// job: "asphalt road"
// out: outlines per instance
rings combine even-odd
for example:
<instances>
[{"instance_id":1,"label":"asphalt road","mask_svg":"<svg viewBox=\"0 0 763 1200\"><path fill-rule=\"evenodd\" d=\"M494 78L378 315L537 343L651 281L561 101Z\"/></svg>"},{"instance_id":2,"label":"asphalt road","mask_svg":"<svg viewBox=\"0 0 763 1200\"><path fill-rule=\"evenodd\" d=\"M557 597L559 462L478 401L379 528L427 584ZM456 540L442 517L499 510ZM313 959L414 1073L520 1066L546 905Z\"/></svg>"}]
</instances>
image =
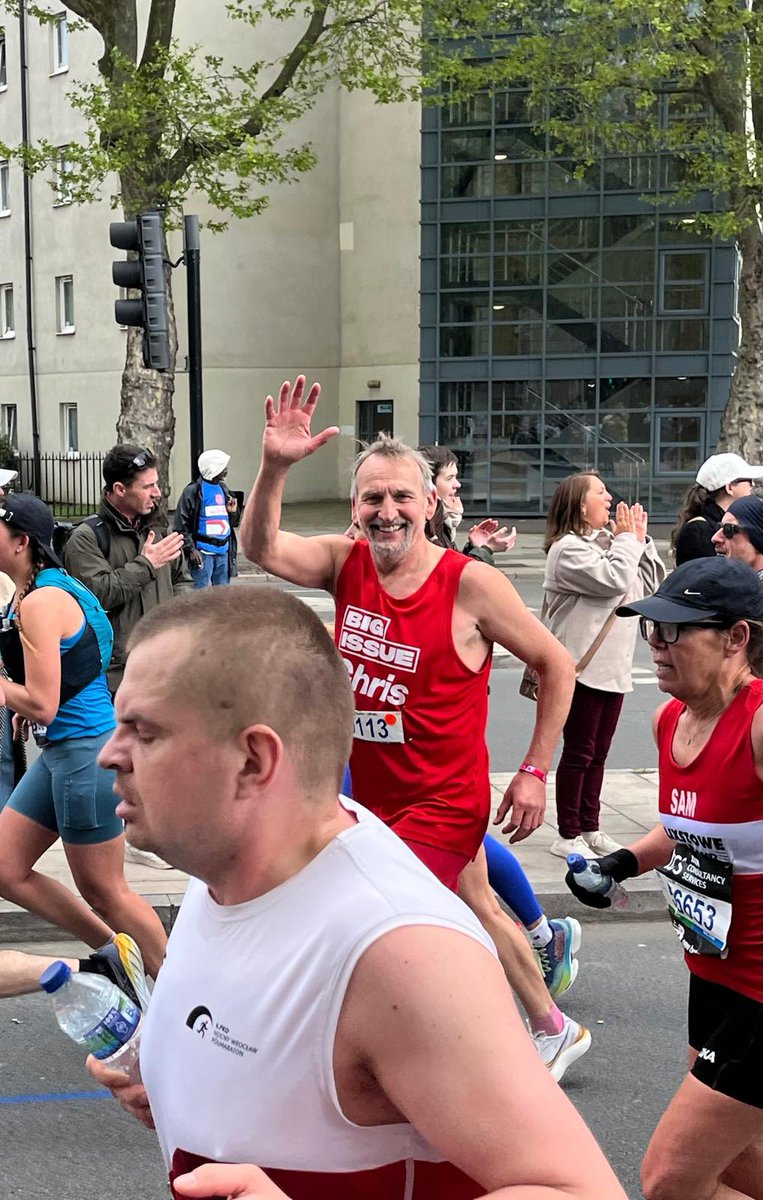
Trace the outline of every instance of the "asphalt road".
<instances>
[{"instance_id":1,"label":"asphalt road","mask_svg":"<svg viewBox=\"0 0 763 1200\"><path fill-rule=\"evenodd\" d=\"M590 1052L569 1070L562 1086L592 1128L632 1200L640 1200L638 1165L652 1131L684 1073L687 974L674 936L666 922L585 926L579 978L562 1004L570 1014L590 1027L594 1041ZM0 1192L4 1200L166 1200L167 1193L162 1163L154 1136L121 1111L84 1073L82 1053L56 1027L47 996L0 1001L0 1111L3 1176ZM549 1128L538 1154L555 1154L553 1128ZM59 942L55 953L74 953Z\"/></svg>"}]
</instances>

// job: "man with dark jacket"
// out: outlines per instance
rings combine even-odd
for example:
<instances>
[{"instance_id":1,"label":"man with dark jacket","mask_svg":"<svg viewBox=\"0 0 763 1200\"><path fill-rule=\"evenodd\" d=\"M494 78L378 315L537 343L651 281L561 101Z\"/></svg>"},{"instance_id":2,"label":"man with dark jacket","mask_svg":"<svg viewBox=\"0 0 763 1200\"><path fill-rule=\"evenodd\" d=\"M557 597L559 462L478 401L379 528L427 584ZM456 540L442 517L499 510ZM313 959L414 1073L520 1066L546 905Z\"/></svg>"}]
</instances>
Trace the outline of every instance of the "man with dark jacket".
<instances>
[{"instance_id":1,"label":"man with dark jacket","mask_svg":"<svg viewBox=\"0 0 763 1200\"><path fill-rule=\"evenodd\" d=\"M112 695L120 684L124 668L127 638L141 616L190 583L182 558L183 538L174 532L163 536L151 521L161 496L155 457L150 450L131 444L118 444L109 451L103 463L104 493L97 521L80 523L72 532L65 547L65 565L68 571L91 589L107 612L114 631L114 650L107 675Z\"/></svg>"},{"instance_id":2,"label":"man with dark jacket","mask_svg":"<svg viewBox=\"0 0 763 1200\"><path fill-rule=\"evenodd\" d=\"M237 542L234 530L240 519L237 501L224 483L231 456L219 449L204 451L198 458L199 477L185 488L180 498L175 516L174 530L184 536L185 551L195 589L229 584L232 577L237 576Z\"/></svg>"}]
</instances>

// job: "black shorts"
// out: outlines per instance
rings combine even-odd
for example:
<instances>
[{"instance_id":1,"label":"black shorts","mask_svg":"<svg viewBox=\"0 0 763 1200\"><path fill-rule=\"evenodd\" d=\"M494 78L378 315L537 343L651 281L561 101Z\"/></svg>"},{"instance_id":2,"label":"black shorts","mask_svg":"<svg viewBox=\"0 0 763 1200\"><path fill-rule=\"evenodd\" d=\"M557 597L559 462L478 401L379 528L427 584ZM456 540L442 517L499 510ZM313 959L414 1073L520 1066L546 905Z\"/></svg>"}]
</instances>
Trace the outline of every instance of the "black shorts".
<instances>
[{"instance_id":1,"label":"black shorts","mask_svg":"<svg viewBox=\"0 0 763 1200\"><path fill-rule=\"evenodd\" d=\"M691 1074L705 1085L733 1099L757 1108L763 1108L763 1018L763 1005L735 991L692 975L690 981L688 1015L689 1045L698 1052Z\"/></svg>"}]
</instances>

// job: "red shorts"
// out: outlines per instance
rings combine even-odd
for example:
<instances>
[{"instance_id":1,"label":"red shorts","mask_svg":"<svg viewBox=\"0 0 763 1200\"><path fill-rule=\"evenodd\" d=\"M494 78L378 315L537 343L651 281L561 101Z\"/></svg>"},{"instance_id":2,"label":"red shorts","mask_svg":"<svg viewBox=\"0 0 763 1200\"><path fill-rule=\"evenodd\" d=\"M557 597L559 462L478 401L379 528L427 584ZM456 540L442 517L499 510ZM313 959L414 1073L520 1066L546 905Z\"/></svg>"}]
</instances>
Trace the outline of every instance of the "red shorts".
<instances>
[{"instance_id":1,"label":"red shorts","mask_svg":"<svg viewBox=\"0 0 763 1200\"><path fill-rule=\"evenodd\" d=\"M458 890L458 879L461 873L471 860L468 855L455 851L451 851L413 841L406 839L402 839L412 851L446 887L455 892Z\"/></svg>"}]
</instances>

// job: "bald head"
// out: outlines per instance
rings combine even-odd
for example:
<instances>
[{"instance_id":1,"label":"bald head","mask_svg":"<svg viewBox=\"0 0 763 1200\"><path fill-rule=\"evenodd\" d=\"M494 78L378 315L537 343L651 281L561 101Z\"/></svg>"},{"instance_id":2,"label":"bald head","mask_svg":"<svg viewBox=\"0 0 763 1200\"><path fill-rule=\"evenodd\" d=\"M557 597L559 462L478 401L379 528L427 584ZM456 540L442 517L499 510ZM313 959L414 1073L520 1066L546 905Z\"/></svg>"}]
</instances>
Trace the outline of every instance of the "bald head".
<instances>
[{"instance_id":1,"label":"bald head","mask_svg":"<svg viewBox=\"0 0 763 1200\"><path fill-rule=\"evenodd\" d=\"M304 786L309 790L338 787L350 752L354 714L353 700L347 672L327 630L313 611L293 596L266 585L204 590L180 597L151 611L137 624L128 642L128 652L160 638L156 656L141 655L141 670L151 670L152 685L160 672L168 704L201 708L212 732L221 739L233 737L252 724L264 724L273 730L282 741Z\"/></svg>"}]
</instances>

